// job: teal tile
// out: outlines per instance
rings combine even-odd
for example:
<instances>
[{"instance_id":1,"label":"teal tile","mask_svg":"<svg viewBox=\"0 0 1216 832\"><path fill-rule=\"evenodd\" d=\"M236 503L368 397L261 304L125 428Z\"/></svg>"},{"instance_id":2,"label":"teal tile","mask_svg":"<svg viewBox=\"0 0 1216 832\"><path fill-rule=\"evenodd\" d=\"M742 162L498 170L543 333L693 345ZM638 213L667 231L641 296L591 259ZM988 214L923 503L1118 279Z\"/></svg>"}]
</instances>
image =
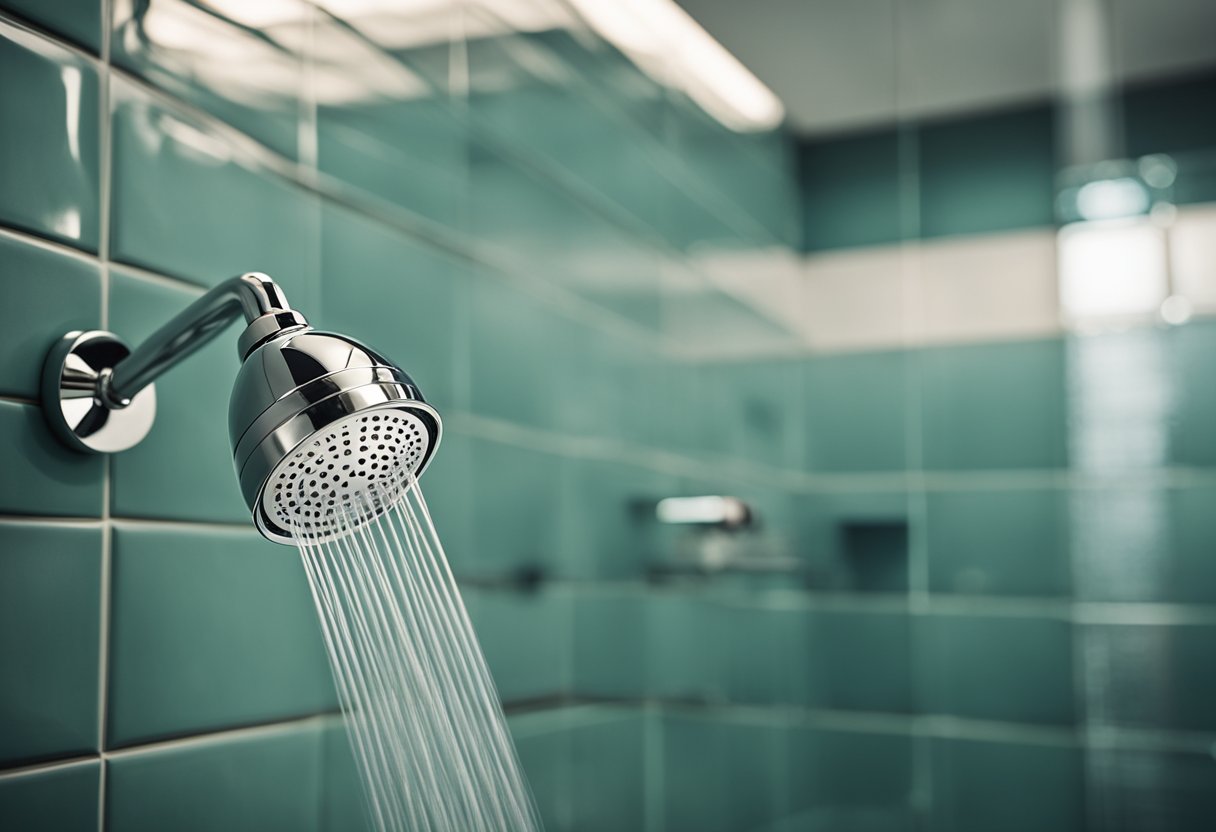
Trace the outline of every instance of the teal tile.
<instances>
[{"instance_id":1,"label":"teal tile","mask_svg":"<svg viewBox=\"0 0 1216 832\"><path fill-rule=\"evenodd\" d=\"M554 401L553 424L561 433L614 438L636 443L647 429L657 403L646 398L648 392L639 369L649 360L653 360L652 345L631 331L609 330L576 322L565 338L564 355L557 365L563 375L549 380L552 388L559 392Z\"/></svg>"},{"instance_id":2,"label":"teal tile","mask_svg":"<svg viewBox=\"0 0 1216 832\"><path fill-rule=\"evenodd\" d=\"M555 171L562 179L632 224L659 232L671 213L669 198L676 190L667 179L673 172L655 151L662 149L656 139L662 125L646 125L629 116L656 106L651 102L631 100L632 96L645 96L642 86L649 81L626 62L607 67L598 59L587 33L550 32L515 32L492 38L479 38L467 44L469 72L475 77L494 77L492 89L481 89L474 83L468 102L470 119L480 137L533 168ZM557 65L576 66L580 69L556 73L541 70L538 56ZM608 90L611 76L628 79L627 91ZM703 214L705 209L685 198L691 213ZM660 93L656 88L650 93L656 100Z\"/></svg>"},{"instance_id":3,"label":"teal tile","mask_svg":"<svg viewBox=\"0 0 1216 832\"><path fill-rule=\"evenodd\" d=\"M935 593L1067 597L1070 593L1072 581L1069 553L1069 494L1056 489L1017 488L932 491L926 495L926 544L928 551L930 589Z\"/></svg>"},{"instance_id":4,"label":"teal tile","mask_svg":"<svg viewBox=\"0 0 1216 832\"><path fill-rule=\"evenodd\" d=\"M727 697L727 656L721 646L726 642L725 619L719 607L696 595L671 590L656 592L649 598L646 613L647 638L646 642L647 686L652 697L700 702L724 701Z\"/></svg>"},{"instance_id":5,"label":"teal tile","mask_svg":"<svg viewBox=\"0 0 1216 832\"><path fill-rule=\"evenodd\" d=\"M787 811L789 784L786 774L789 742L789 721L770 718L760 721L730 720L721 726L723 759L723 787L726 797L723 816L727 829L746 829L763 828L783 817Z\"/></svg>"},{"instance_id":6,"label":"teal tile","mask_svg":"<svg viewBox=\"0 0 1216 832\"><path fill-rule=\"evenodd\" d=\"M224 829L233 832L269 832L273 830L307 832L320 827L321 753L321 730L313 725L277 729L263 733L214 738L191 743L112 757L108 762L106 782L106 828L118 832L172 829L190 832Z\"/></svg>"},{"instance_id":7,"label":"teal tile","mask_svg":"<svg viewBox=\"0 0 1216 832\"><path fill-rule=\"evenodd\" d=\"M1082 652L1087 671L1083 681L1088 720L1098 724L1183 731L1216 731L1216 715L1210 705L1216 692L1216 627L1208 624L1127 624L1088 624L1082 628Z\"/></svg>"},{"instance_id":8,"label":"teal tile","mask_svg":"<svg viewBox=\"0 0 1216 832\"><path fill-rule=\"evenodd\" d=\"M111 258L210 286L248 270L266 272L281 284L293 307L308 315L317 313L319 298L319 197L264 169L208 122L167 107L133 84L117 78L113 81L113 184L111 230Z\"/></svg>"},{"instance_id":9,"label":"teal tile","mask_svg":"<svg viewBox=\"0 0 1216 832\"><path fill-rule=\"evenodd\" d=\"M922 427L924 467L933 470L1034 469L1061 468L1067 463L1067 409L1065 399L1065 347L1060 340L980 344L925 349L918 354L922 386Z\"/></svg>"},{"instance_id":10,"label":"teal tile","mask_svg":"<svg viewBox=\"0 0 1216 832\"><path fill-rule=\"evenodd\" d=\"M468 277L458 263L397 230L351 210L326 203L323 210L321 231L322 311L314 325L341 332L364 342L405 369L419 386L427 400L442 411L454 404L457 360L464 331L461 318Z\"/></svg>"},{"instance_id":11,"label":"teal tile","mask_svg":"<svg viewBox=\"0 0 1216 832\"><path fill-rule=\"evenodd\" d=\"M586 458L568 458L563 461L562 501L560 517L564 572L582 578L625 579L642 577L661 554L654 541L654 520L639 513L639 505L650 505L677 492L677 477L635 465L609 460Z\"/></svg>"},{"instance_id":12,"label":"teal tile","mask_svg":"<svg viewBox=\"0 0 1216 832\"><path fill-rule=\"evenodd\" d=\"M797 663L797 654L791 659L807 677L813 703L821 707L840 710L906 713L914 711L912 621L905 613L815 611L808 619L813 631L813 652L810 658Z\"/></svg>"},{"instance_id":13,"label":"teal tile","mask_svg":"<svg viewBox=\"0 0 1216 832\"><path fill-rule=\"evenodd\" d=\"M0 7L10 10L35 25L62 36L96 54L100 52L102 21L102 4L96 0L4 0Z\"/></svg>"},{"instance_id":14,"label":"teal tile","mask_svg":"<svg viewBox=\"0 0 1216 832\"><path fill-rule=\"evenodd\" d=\"M568 724L567 709L548 710L512 717L509 724L522 770L530 786L536 806L545 829L551 832L574 829L572 823L574 807L572 797L573 773L571 769L572 739Z\"/></svg>"},{"instance_id":15,"label":"teal tile","mask_svg":"<svg viewBox=\"0 0 1216 832\"><path fill-rule=\"evenodd\" d=\"M11 832L40 832L44 830L76 830L96 829L98 817L100 773L101 761L91 761L85 763L0 777L0 827Z\"/></svg>"},{"instance_id":16,"label":"teal tile","mask_svg":"<svg viewBox=\"0 0 1216 832\"><path fill-rule=\"evenodd\" d=\"M676 714L664 715L661 725L663 802L663 828L677 832L700 830L704 832L728 832L733 829L729 812L732 804L742 805L743 793L736 793L727 779L727 765L725 728L713 720Z\"/></svg>"},{"instance_id":17,"label":"teal tile","mask_svg":"<svg viewBox=\"0 0 1216 832\"><path fill-rule=\"evenodd\" d=\"M124 2L114 3L110 61L176 97L220 119L289 158L296 158L300 118L308 99L306 63L299 53L278 43L274 26L256 13L247 15L231 5L222 13L182 0L157 0L153 3ZM287 28L294 17L297 26L308 20L312 9L304 3L288 0L277 7L278 20Z\"/></svg>"},{"instance_id":18,"label":"teal tile","mask_svg":"<svg viewBox=\"0 0 1216 832\"><path fill-rule=\"evenodd\" d=\"M806 422L806 464L809 470L830 472L900 470L909 466L905 432L909 416L908 395L908 359L905 353L886 352L825 356L808 360L806 364L804 414Z\"/></svg>"},{"instance_id":19,"label":"teal tile","mask_svg":"<svg viewBox=\"0 0 1216 832\"><path fill-rule=\"evenodd\" d=\"M472 546L465 574L498 577L515 577L521 570L538 571L544 575L564 574L569 560L561 548L559 517L555 509L561 502L562 459L552 454L484 439L474 439L470 448L472 507Z\"/></svg>"},{"instance_id":20,"label":"teal tile","mask_svg":"<svg viewBox=\"0 0 1216 832\"><path fill-rule=\"evenodd\" d=\"M733 702L766 705L810 704L815 636L808 611L801 606L783 608L741 604L725 604L713 612L714 630L703 634L711 648L721 653L723 682L727 698ZM785 661L774 661L775 656L787 657Z\"/></svg>"},{"instance_id":21,"label":"teal tile","mask_svg":"<svg viewBox=\"0 0 1216 832\"><path fill-rule=\"evenodd\" d=\"M232 448L227 425L228 405L239 362L235 345L239 324L156 380L157 418L147 437L135 447L112 457L112 511L115 516L250 523L250 514L241 497L232 459ZM139 343L198 297L199 289L146 280L116 266L111 269L110 327L130 344Z\"/></svg>"},{"instance_id":22,"label":"teal tile","mask_svg":"<svg viewBox=\"0 0 1216 832\"><path fill-rule=\"evenodd\" d=\"M921 711L929 713L981 719L1049 725L1072 726L1077 720L1074 685L1073 627L1067 620L1043 617L985 617L941 614L926 616L918 621L917 640Z\"/></svg>"},{"instance_id":23,"label":"teal tile","mask_svg":"<svg viewBox=\"0 0 1216 832\"><path fill-rule=\"evenodd\" d=\"M551 589L523 592L501 589L475 589L466 586L462 591L475 632L503 702L510 703L561 695L570 689L573 675L571 651L574 637L574 612L570 597L566 593Z\"/></svg>"},{"instance_id":24,"label":"teal tile","mask_svg":"<svg viewBox=\"0 0 1216 832\"><path fill-rule=\"evenodd\" d=\"M699 365L689 360L673 360L657 348L634 376L641 403L649 403L648 419L631 432L630 438L648 447L663 448L677 452L701 453L705 450L704 426L710 416L701 404L705 392Z\"/></svg>"},{"instance_id":25,"label":"teal tile","mask_svg":"<svg viewBox=\"0 0 1216 832\"><path fill-rule=\"evenodd\" d=\"M479 145L472 147L468 186L476 196L469 205L469 229L482 255L529 279L549 282L654 332L661 325L659 305L660 262L653 249L646 246L540 171L543 167L529 167Z\"/></svg>"},{"instance_id":26,"label":"teal tile","mask_svg":"<svg viewBox=\"0 0 1216 832\"><path fill-rule=\"evenodd\" d=\"M606 712L603 718L574 728L570 741L570 820L565 829L610 832L614 830L640 830L645 828L646 812L645 797L648 773L644 763L645 723L639 711L631 710L617 713Z\"/></svg>"},{"instance_id":27,"label":"teal tile","mask_svg":"<svg viewBox=\"0 0 1216 832\"><path fill-rule=\"evenodd\" d=\"M905 239L909 234L903 223L900 145L908 138L898 130L889 128L870 132L803 141L798 154L805 226L803 245L805 250L814 251L883 244Z\"/></svg>"},{"instance_id":28,"label":"teal tile","mask_svg":"<svg viewBox=\"0 0 1216 832\"><path fill-rule=\"evenodd\" d=\"M712 627L699 634L719 656L726 698L733 702L764 705L792 705L833 710L908 713L914 710L910 621L906 614L843 612L810 609L805 604L765 604L727 603L712 612ZM774 662L774 656L786 657Z\"/></svg>"},{"instance_id":29,"label":"teal tile","mask_svg":"<svg viewBox=\"0 0 1216 832\"><path fill-rule=\"evenodd\" d=\"M374 829L365 792L345 725L339 723L323 728L322 745L321 818L320 829L324 832L370 832Z\"/></svg>"},{"instance_id":30,"label":"teal tile","mask_svg":"<svg viewBox=\"0 0 1216 832\"><path fill-rule=\"evenodd\" d=\"M336 709L337 702L308 585L294 548L266 543L253 531L120 526L114 530L107 744L117 747L157 738L256 723Z\"/></svg>"},{"instance_id":31,"label":"teal tile","mask_svg":"<svg viewBox=\"0 0 1216 832\"><path fill-rule=\"evenodd\" d=\"M804 396L801 386L804 380L803 362L784 359L740 361L702 366L701 371L705 387L703 405L706 409L705 430L708 447L720 453L748 462L795 470L801 465L805 426L803 411L812 397Z\"/></svg>"},{"instance_id":32,"label":"teal tile","mask_svg":"<svg viewBox=\"0 0 1216 832\"><path fill-rule=\"evenodd\" d=\"M712 201L716 214L732 228L746 245L797 245L801 237L801 217L794 142L789 133L781 129L743 133L732 130L707 114L700 106L684 100L674 100L670 115L671 131L664 145L688 171L689 184L686 188L692 198Z\"/></svg>"},{"instance_id":33,"label":"teal tile","mask_svg":"<svg viewBox=\"0 0 1216 832\"><path fill-rule=\"evenodd\" d=\"M0 222L90 251L97 251L99 238L98 79L92 65L65 49L43 38L0 22L0 125L0 180L6 184L0 197Z\"/></svg>"},{"instance_id":34,"label":"teal tile","mask_svg":"<svg viewBox=\"0 0 1216 832\"><path fill-rule=\"evenodd\" d=\"M789 499L792 506L785 525L794 541L794 552L804 565L806 585L815 589L862 593L899 594L907 591L909 576L909 551L915 516L908 492L902 489L868 490L848 488L826 490L812 495L794 494Z\"/></svg>"},{"instance_id":35,"label":"teal tile","mask_svg":"<svg viewBox=\"0 0 1216 832\"><path fill-rule=\"evenodd\" d=\"M1216 389L1210 357L1216 346L1216 321L1198 321L1169 331L1169 364L1176 403L1169 425L1169 461L1182 466L1216 467L1216 438L1210 428L1216 418Z\"/></svg>"},{"instance_id":36,"label":"teal tile","mask_svg":"<svg viewBox=\"0 0 1216 832\"><path fill-rule=\"evenodd\" d=\"M6 682L0 686L0 764L97 752L102 531L96 528L0 522L0 675Z\"/></svg>"},{"instance_id":37,"label":"teal tile","mask_svg":"<svg viewBox=\"0 0 1216 832\"><path fill-rule=\"evenodd\" d=\"M1128 85L1123 92L1121 118L1129 158L1158 153L1186 155L1190 153L1205 153L1216 145L1216 119L1206 105L1216 93L1216 75L1210 69L1179 77Z\"/></svg>"},{"instance_id":38,"label":"teal tile","mask_svg":"<svg viewBox=\"0 0 1216 832\"><path fill-rule=\"evenodd\" d=\"M558 428L566 392L561 382L573 376L572 356L587 342L589 334L553 308L496 275L480 274L475 279L470 294L469 345L471 408L476 414L537 427Z\"/></svg>"},{"instance_id":39,"label":"teal tile","mask_svg":"<svg viewBox=\"0 0 1216 832\"><path fill-rule=\"evenodd\" d=\"M102 509L104 460L101 456L78 453L67 448L51 433L39 407L0 401L0 431L9 439L0 446L0 469L6 473L0 480L0 512L19 515L76 516L100 517Z\"/></svg>"},{"instance_id":40,"label":"teal tile","mask_svg":"<svg viewBox=\"0 0 1216 832\"><path fill-rule=\"evenodd\" d=\"M1155 830L1187 830L1204 828L1216 813L1216 760L1210 753L1105 747L1097 747L1088 751L1089 807L1089 828L1093 832L1131 832Z\"/></svg>"},{"instance_id":41,"label":"teal tile","mask_svg":"<svg viewBox=\"0 0 1216 832\"><path fill-rule=\"evenodd\" d=\"M1072 492L1070 513L1074 542L1074 567L1078 596L1085 600L1120 602L1165 602L1208 604L1216 602L1216 565L1211 556L1211 541L1216 538L1216 487L1202 484L1182 484L1166 488L1149 483L1120 482L1093 488L1077 488Z\"/></svg>"},{"instance_id":42,"label":"teal tile","mask_svg":"<svg viewBox=\"0 0 1216 832\"><path fill-rule=\"evenodd\" d=\"M791 726L788 730L787 787L789 796L786 823L772 827L783 832L829 832L833 830L857 830L861 832L909 832L918 828L918 812L914 804L916 751L911 734Z\"/></svg>"},{"instance_id":43,"label":"teal tile","mask_svg":"<svg viewBox=\"0 0 1216 832\"><path fill-rule=\"evenodd\" d=\"M574 614L573 643L573 691L580 696L642 699L646 696L647 638L646 596L635 590L624 590L578 593L572 599Z\"/></svg>"},{"instance_id":44,"label":"teal tile","mask_svg":"<svg viewBox=\"0 0 1216 832\"><path fill-rule=\"evenodd\" d=\"M709 115L704 108L683 93L669 87L664 116L665 123L661 143L663 152L656 161L660 179L669 178L674 186L670 206L671 218L685 225L685 239L675 239L677 245L694 253L708 248L767 245L786 240L793 232L793 170L782 170L780 148L759 149Z\"/></svg>"},{"instance_id":45,"label":"teal tile","mask_svg":"<svg viewBox=\"0 0 1216 832\"><path fill-rule=\"evenodd\" d=\"M785 775L788 724L737 721L669 713L662 721L662 775L665 795L664 822L669 830L729 830L765 828L784 814L787 798Z\"/></svg>"},{"instance_id":46,"label":"teal tile","mask_svg":"<svg viewBox=\"0 0 1216 832\"><path fill-rule=\"evenodd\" d=\"M449 102L433 92L425 92L413 100L322 106L317 109L317 167L323 173L352 188L353 193L385 201L452 229L464 228L470 194L468 183L468 131L451 112Z\"/></svg>"},{"instance_id":47,"label":"teal tile","mask_svg":"<svg viewBox=\"0 0 1216 832\"><path fill-rule=\"evenodd\" d=\"M58 338L68 331L98 329L100 321L101 289L100 270L96 264L8 237L0 237L0 288L6 301L0 309L0 352L5 356L0 368L0 393L32 398L38 397L42 366L48 351Z\"/></svg>"},{"instance_id":48,"label":"teal tile","mask_svg":"<svg viewBox=\"0 0 1216 832\"><path fill-rule=\"evenodd\" d=\"M920 234L925 238L1053 225L1054 219L1055 173L1055 127L1051 105L1037 105L1014 110L929 122L917 129L918 178Z\"/></svg>"},{"instance_id":49,"label":"teal tile","mask_svg":"<svg viewBox=\"0 0 1216 832\"><path fill-rule=\"evenodd\" d=\"M932 829L944 832L1021 832L1028 829L1078 830L1085 828L1084 770L1080 751L1072 747L956 739L933 739L930 746L932 794L929 818Z\"/></svg>"}]
</instances>

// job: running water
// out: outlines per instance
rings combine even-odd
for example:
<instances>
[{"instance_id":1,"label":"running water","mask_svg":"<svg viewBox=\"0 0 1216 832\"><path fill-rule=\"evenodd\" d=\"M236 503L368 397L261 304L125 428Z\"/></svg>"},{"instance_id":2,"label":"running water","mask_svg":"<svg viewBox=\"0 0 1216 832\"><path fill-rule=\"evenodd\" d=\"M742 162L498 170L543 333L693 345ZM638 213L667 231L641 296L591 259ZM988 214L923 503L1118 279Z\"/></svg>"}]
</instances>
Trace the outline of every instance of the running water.
<instances>
[{"instance_id":1,"label":"running water","mask_svg":"<svg viewBox=\"0 0 1216 832\"><path fill-rule=\"evenodd\" d=\"M308 575L373 820L379 830L433 830L437 832L513 831L530 832L542 827L508 732L498 696L416 480L412 476L395 482L381 478L318 526L296 532L296 542Z\"/></svg>"}]
</instances>

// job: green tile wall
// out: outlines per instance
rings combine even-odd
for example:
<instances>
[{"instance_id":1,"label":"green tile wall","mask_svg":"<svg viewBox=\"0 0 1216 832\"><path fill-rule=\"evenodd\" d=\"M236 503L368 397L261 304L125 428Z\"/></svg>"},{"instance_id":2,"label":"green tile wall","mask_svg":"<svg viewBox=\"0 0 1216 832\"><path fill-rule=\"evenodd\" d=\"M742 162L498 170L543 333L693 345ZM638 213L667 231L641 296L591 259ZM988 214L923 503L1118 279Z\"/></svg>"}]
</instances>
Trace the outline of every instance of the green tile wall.
<instances>
[{"instance_id":1,"label":"green tile wall","mask_svg":"<svg viewBox=\"0 0 1216 832\"><path fill-rule=\"evenodd\" d=\"M959 469L1060 468L1066 465L1065 347L1061 341L1047 340L925 349L917 355L921 376L921 425L925 468L933 469Z\"/></svg>"},{"instance_id":2,"label":"green tile wall","mask_svg":"<svg viewBox=\"0 0 1216 832\"><path fill-rule=\"evenodd\" d=\"M319 725L304 724L221 740L204 739L190 743L121 755L107 761L106 794L106 823L109 828L125 830L153 830L169 828L185 830L315 830L320 828L319 800L323 730Z\"/></svg>"},{"instance_id":3,"label":"green tile wall","mask_svg":"<svg viewBox=\"0 0 1216 832\"><path fill-rule=\"evenodd\" d=\"M96 827L98 816L100 775L101 765L99 761L77 763L49 770L34 770L0 778L0 821L6 829L24 832L42 829L87 829Z\"/></svg>"},{"instance_id":4,"label":"green tile wall","mask_svg":"<svg viewBox=\"0 0 1216 832\"><path fill-rule=\"evenodd\" d=\"M803 245L809 251L876 245L904 239L907 233L902 200L901 171L902 167L901 142L904 138L898 130L889 130L808 141L801 146L799 156L805 227Z\"/></svg>"},{"instance_id":5,"label":"green tile wall","mask_svg":"<svg viewBox=\"0 0 1216 832\"><path fill-rule=\"evenodd\" d=\"M933 829L1009 831L1031 828L1085 829L1084 770L1080 750L1066 745L1017 744L995 741L942 739L934 741L929 748L934 787L934 799L930 817ZM1033 799L1009 800L1009 787L1013 782L1024 795L1033 795Z\"/></svg>"},{"instance_id":6,"label":"green tile wall","mask_svg":"<svg viewBox=\"0 0 1216 832\"><path fill-rule=\"evenodd\" d=\"M95 329L99 327L102 289L100 270L97 264L83 258L69 257L58 251L16 238L0 237L0 282L6 302L0 310L0 347L7 359L0 371L0 394L32 399L38 395L41 366L47 352L60 334L73 330Z\"/></svg>"},{"instance_id":7,"label":"green tile wall","mask_svg":"<svg viewBox=\"0 0 1216 832\"><path fill-rule=\"evenodd\" d=\"M918 128L916 137L919 191L919 234L930 237L1052 225L1053 219L1055 160L1055 128L1051 105L1040 106L974 117L927 123Z\"/></svg>"},{"instance_id":8,"label":"green tile wall","mask_svg":"<svg viewBox=\"0 0 1216 832\"><path fill-rule=\"evenodd\" d=\"M118 525L113 533L107 742L112 747L233 726L269 722L337 708L337 700L324 654L305 579L294 551L265 542L252 530L141 527Z\"/></svg>"},{"instance_id":9,"label":"green tile wall","mask_svg":"<svg viewBox=\"0 0 1216 832\"><path fill-rule=\"evenodd\" d=\"M914 121L852 133L800 139L797 151L803 214L802 248L809 252L879 245L899 241L1052 226L1056 221L1054 210L1056 169L1066 161L1058 151L1060 102L1040 102L1015 107ZM1216 76L1206 69L1179 76L1127 84L1117 95L1120 130L1119 152L1133 159L1152 154L1167 154L1175 159L1179 174L1168 195L1177 204L1205 203L1216 199L1216 187L1207 158L1216 142L1216 118L1208 105L1216 89Z\"/></svg>"},{"instance_id":10,"label":"green tile wall","mask_svg":"<svg viewBox=\"0 0 1216 832\"><path fill-rule=\"evenodd\" d=\"M0 689L0 764L11 765L47 758L85 755L98 751L98 684L102 530L95 525L74 527L35 523L0 522L0 663L5 669L6 682ZM55 656L53 663L46 660L47 654Z\"/></svg>"},{"instance_id":11,"label":"green tile wall","mask_svg":"<svg viewBox=\"0 0 1216 832\"><path fill-rule=\"evenodd\" d=\"M117 75L112 79L113 137L113 171L111 256L118 261L148 268L209 287L244 271L264 271L277 279L299 309L316 309L320 297L318 249L320 222L318 198L262 166L257 155L233 143L224 129L184 110L170 106L135 83Z\"/></svg>"},{"instance_id":12,"label":"green tile wall","mask_svg":"<svg viewBox=\"0 0 1216 832\"><path fill-rule=\"evenodd\" d=\"M21 129L9 129L0 134L0 178L5 184L0 201L0 223L96 252L99 241L99 79L93 66L70 51L37 35L7 25L0 35L0 117L6 125L21 125Z\"/></svg>"},{"instance_id":13,"label":"green tile wall","mask_svg":"<svg viewBox=\"0 0 1216 832\"><path fill-rule=\"evenodd\" d=\"M926 496L925 516L928 538L930 586L933 592L1034 597L1068 597L1072 587L1072 571L1069 556L1069 499L1065 490L1052 488L1003 488L976 490L935 491Z\"/></svg>"}]
</instances>

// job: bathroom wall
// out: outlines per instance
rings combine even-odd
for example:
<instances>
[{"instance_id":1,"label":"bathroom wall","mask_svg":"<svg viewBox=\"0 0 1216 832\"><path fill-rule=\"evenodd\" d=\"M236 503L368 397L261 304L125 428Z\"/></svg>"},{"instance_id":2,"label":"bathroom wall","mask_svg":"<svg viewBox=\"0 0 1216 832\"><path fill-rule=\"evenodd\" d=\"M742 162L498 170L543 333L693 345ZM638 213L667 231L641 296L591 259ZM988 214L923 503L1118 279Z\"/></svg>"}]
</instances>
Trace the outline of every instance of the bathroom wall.
<instances>
[{"instance_id":1,"label":"bathroom wall","mask_svg":"<svg viewBox=\"0 0 1216 832\"><path fill-rule=\"evenodd\" d=\"M1130 152L1173 154L1181 164L1168 236L1179 281L1198 314L1189 323L1082 334L1062 324L1058 300L1054 108L1035 105L793 143L782 135L735 135L636 69L555 3L536 2L525 19L494 3L342 21L307 4L2 2L0 16L0 418L9 426L0 465L0 828L359 829L361 802L303 577L292 552L253 533L234 485L224 424L236 349L224 336L158 383L158 423L142 446L108 460L75 456L48 437L37 409L37 368L49 344L66 329L102 326L136 341L212 284L240 270L267 270L314 323L354 334L400 361L445 416L446 437L424 486L507 710L548 829L1191 829L1213 811L1213 522L1216 404L1211 366L1216 292L1209 124L1190 117L1211 94L1201 77L1127 98ZM797 561L790 577L646 580L677 546L631 508L647 498L732 493L755 504L763 525L748 541L767 555Z\"/></svg>"},{"instance_id":2,"label":"bathroom wall","mask_svg":"<svg viewBox=\"0 0 1216 832\"><path fill-rule=\"evenodd\" d=\"M691 251L791 247L800 234L791 144L781 135L746 137L727 131L680 96L652 82L555 3L533 3L536 22L520 31L490 4L454 4L420 16L341 20L306 3L0 3L0 418L8 437L0 452L0 828L346 829L362 824L361 803L303 574L292 550L263 542L251 527L232 474L225 417L236 360L233 334L221 337L157 383L159 417L141 446L110 459L72 454L49 436L39 411L38 368L51 342L68 329L104 327L136 342L214 283L246 269L269 272L314 324L351 333L400 361L444 415L446 434L425 488L551 828L625 828L642 822L650 780L641 755L662 722L638 705L597 705L595 679L626 672L643 646L644 619L614 620L615 604L645 600L643 530L631 517L630 500L732 485L718 448L721 416L705 407L714 389L668 335L691 312L727 325L768 326L717 286ZM632 626L640 639L595 651L586 639L612 641ZM645 693L622 676L614 684L634 703Z\"/></svg>"}]
</instances>

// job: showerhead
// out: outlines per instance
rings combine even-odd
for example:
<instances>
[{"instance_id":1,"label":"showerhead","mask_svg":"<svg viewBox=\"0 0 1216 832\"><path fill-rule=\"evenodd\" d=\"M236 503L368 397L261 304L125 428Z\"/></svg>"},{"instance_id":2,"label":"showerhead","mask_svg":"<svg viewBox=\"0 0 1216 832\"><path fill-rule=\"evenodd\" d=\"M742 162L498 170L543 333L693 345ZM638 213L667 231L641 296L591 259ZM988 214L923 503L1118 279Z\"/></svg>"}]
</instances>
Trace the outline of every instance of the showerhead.
<instances>
[{"instance_id":1,"label":"showerhead","mask_svg":"<svg viewBox=\"0 0 1216 832\"><path fill-rule=\"evenodd\" d=\"M117 452L136 445L150 430L155 413L154 379L206 343L243 313L247 325L237 343L242 362L230 400L229 426L239 487L259 531L273 542L292 543L297 532L324 541L388 508L430 462L441 436L441 419L403 370L362 344L343 335L316 331L288 305L279 288L265 274L247 273L214 287L131 352L112 332L72 332L63 337L48 355L43 378L44 412L53 429L70 447L87 452ZM355 495L362 495L355 518L345 513Z\"/></svg>"},{"instance_id":2,"label":"showerhead","mask_svg":"<svg viewBox=\"0 0 1216 832\"><path fill-rule=\"evenodd\" d=\"M259 531L271 540L291 543L293 530L322 538L329 536L336 519L355 494L372 494L371 483L379 483L381 494L394 495L427 466L439 442L441 421L406 373L378 354L346 336L304 328L285 332L262 343L247 355L236 380L230 404L229 425L241 491ZM386 507L369 501L366 508L373 513Z\"/></svg>"}]
</instances>

